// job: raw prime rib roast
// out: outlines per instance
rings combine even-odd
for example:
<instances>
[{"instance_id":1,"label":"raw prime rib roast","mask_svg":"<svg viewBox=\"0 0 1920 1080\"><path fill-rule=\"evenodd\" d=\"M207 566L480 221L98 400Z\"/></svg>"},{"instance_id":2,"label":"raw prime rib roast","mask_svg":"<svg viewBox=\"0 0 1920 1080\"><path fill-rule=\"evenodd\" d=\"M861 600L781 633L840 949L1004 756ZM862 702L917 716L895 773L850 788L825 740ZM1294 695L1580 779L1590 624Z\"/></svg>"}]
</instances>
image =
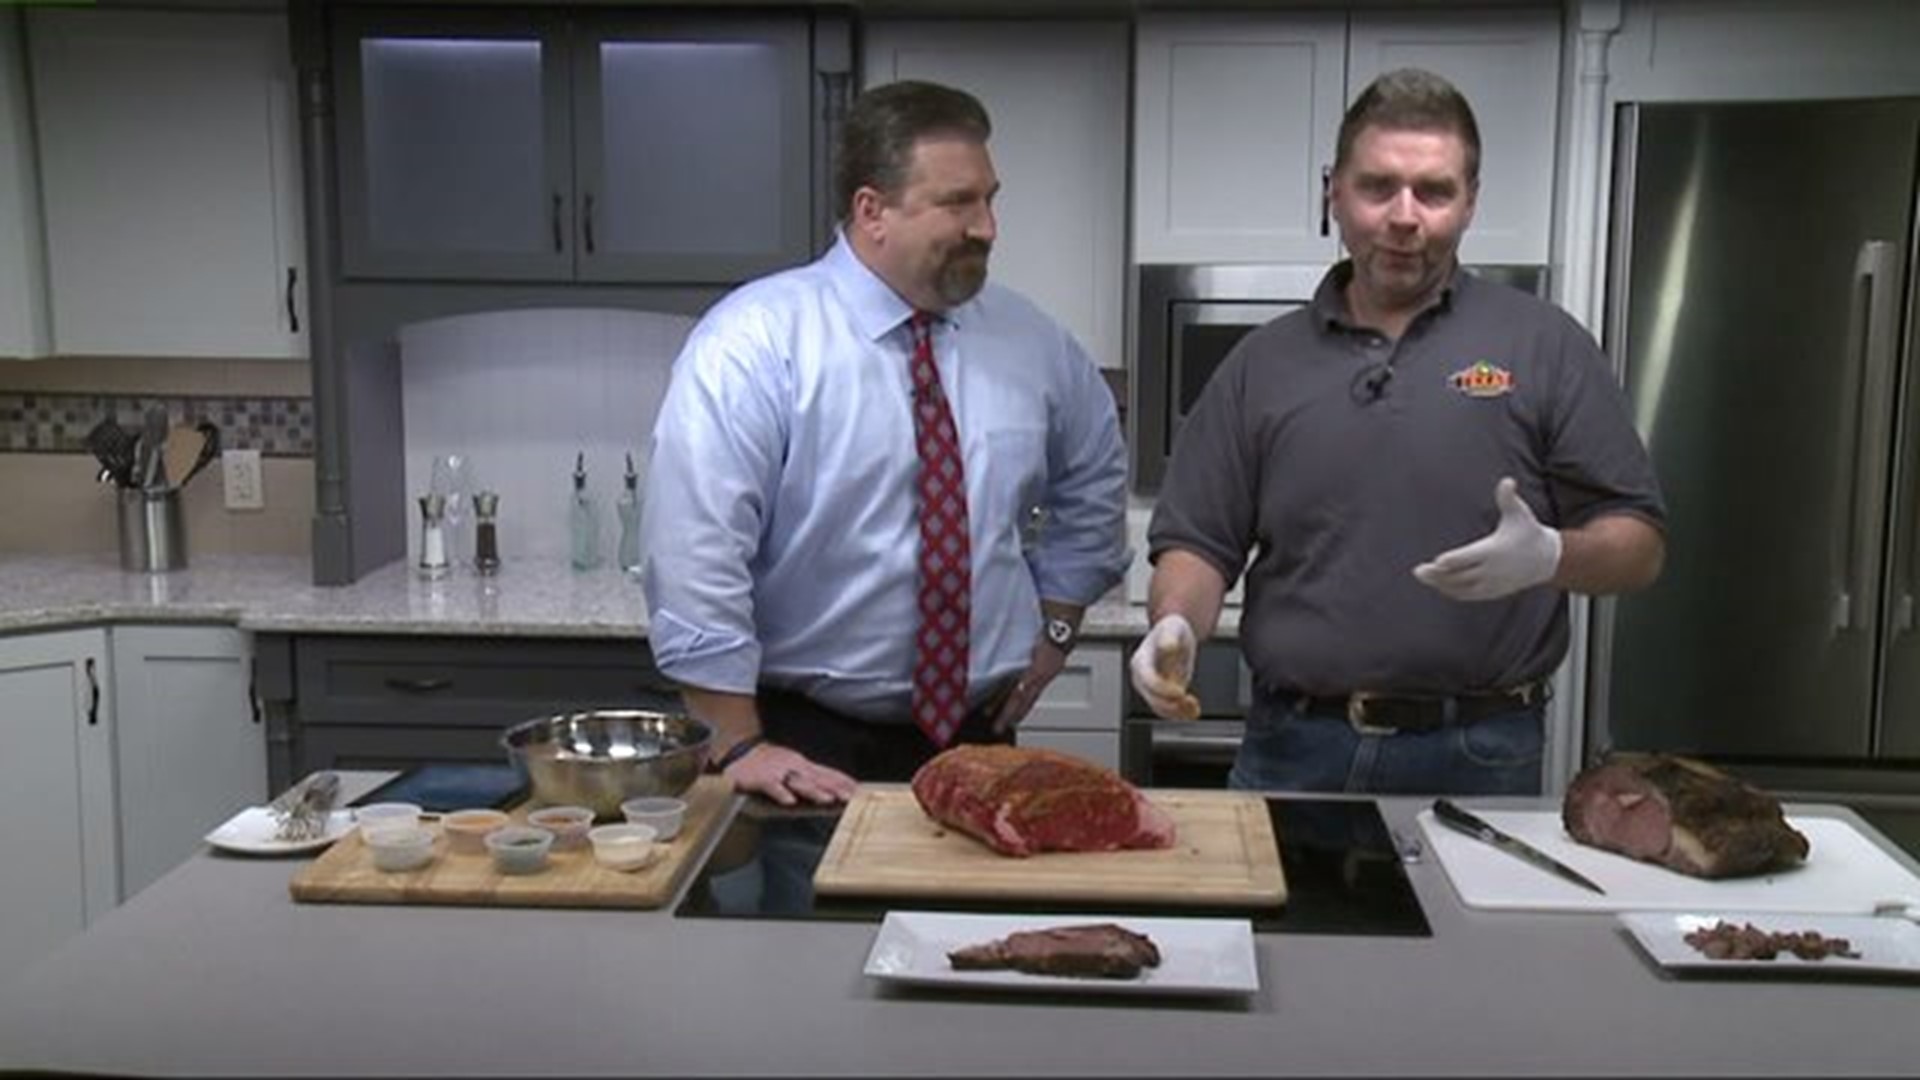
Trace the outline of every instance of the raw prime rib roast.
<instances>
[{"instance_id":1,"label":"raw prime rib roast","mask_svg":"<svg viewBox=\"0 0 1920 1080\"><path fill-rule=\"evenodd\" d=\"M1000 745L963 745L946 750L918 769L910 785L921 808L935 820L976 837L1000 853L1020 857L1047 851L1107 851L1128 848L1164 848L1173 846L1176 831L1172 819L1111 770L1060 752Z\"/></svg>"},{"instance_id":2,"label":"raw prime rib roast","mask_svg":"<svg viewBox=\"0 0 1920 1080\"><path fill-rule=\"evenodd\" d=\"M1750 876L1793 866L1806 858L1810 847L1806 837L1787 824L1779 800L1699 761L1663 754L1617 753L1574 777L1563 803L1563 824L1576 841L1665 866L1702 879Z\"/></svg>"},{"instance_id":3,"label":"raw prime rib roast","mask_svg":"<svg viewBox=\"0 0 1920 1080\"><path fill-rule=\"evenodd\" d=\"M954 970L1010 969L1030 974L1094 978L1135 978L1146 967L1158 967L1161 958L1158 948L1149 937L1109 923L1015 932L1002 939L958 949L947 954Z\"/></svg>"}]
</instances>

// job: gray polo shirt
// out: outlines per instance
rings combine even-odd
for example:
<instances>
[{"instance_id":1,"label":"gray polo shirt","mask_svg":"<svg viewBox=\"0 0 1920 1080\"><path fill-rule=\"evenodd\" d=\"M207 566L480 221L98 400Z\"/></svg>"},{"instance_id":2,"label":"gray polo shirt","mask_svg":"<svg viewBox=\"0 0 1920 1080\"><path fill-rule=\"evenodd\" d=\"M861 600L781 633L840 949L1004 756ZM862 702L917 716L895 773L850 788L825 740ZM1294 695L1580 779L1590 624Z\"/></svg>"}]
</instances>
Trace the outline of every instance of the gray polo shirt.
<instances>
[{"instance_id":1,"label":"gray polo shirt","mask_svg":"<svg viewBox=\"0 0 1920 1080\"><path fill-rule=\"evenodd\" d=\"M1541 586L1498 601L1467 603L1450 599L1413 578L1413 566L1491 531L1499 520L1492 493L1500 476L1512 475L1528 505L1547 526L1571 527L1603 515L1626 512L1664 527L1665 511L1653 469L1605 358L1589 334L1560 309L1520 291L1458 271L1435 305L1418 316L1398 343L1350 322L1343 291L1352 267L1343 262L1327 273L1309 307L1280 317L1244 337L1210 380L1177 439L1147 537L1152 558L1175 546L1205 557L1232 583L1247 566L1241 644L1257 681L1266 688L1330 694L1364 690L1410 693L1455 693L1508 687L1551 674L1568 649L1567 597Z\"/></svg>"}]
</instances>

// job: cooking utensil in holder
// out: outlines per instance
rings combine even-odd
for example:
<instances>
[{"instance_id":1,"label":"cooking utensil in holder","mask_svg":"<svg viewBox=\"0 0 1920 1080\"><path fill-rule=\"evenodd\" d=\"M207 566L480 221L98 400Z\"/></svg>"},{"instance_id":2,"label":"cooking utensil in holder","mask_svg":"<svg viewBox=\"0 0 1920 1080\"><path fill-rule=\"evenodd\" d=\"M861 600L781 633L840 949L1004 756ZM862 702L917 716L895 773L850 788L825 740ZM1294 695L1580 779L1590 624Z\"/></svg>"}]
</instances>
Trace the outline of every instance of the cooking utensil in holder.
<instances>
[{"instance_id":1,"label":"cooking utensil in holder","mask_svg":"<svg viewBox=\"0 0 1920 1080\"><path fill-rule=\"evenodd\" d=\"M185 568L187 561L184 515L179 488L129 489L118 490L117 508L120 560L122 568L129 571L162 572Z\"/></svg>"}]
</instances>

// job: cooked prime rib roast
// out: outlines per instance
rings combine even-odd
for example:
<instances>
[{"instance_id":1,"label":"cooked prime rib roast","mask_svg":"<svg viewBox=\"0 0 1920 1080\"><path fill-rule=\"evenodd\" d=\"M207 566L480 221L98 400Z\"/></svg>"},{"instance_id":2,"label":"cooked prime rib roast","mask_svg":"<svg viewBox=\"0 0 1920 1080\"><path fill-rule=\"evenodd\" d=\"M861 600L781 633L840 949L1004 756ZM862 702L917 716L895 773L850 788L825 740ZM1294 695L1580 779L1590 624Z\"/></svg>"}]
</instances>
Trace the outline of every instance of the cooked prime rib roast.
<instances>
[{"instance_id":1,"label":"cooked prime rib roast","mask_svg":"<svg viewBox=\"0 0 1920 1080\"><path fill-rule=\"evenodd\" d=\"M1809 854L1807 838L1787 824L1779 800L1702 762L1666 754L1617 753L1574 777L1563 803L1563 824L1576 841L1662 865L1685 874L1705 878L1751 876L1795 865Z\"/></svg>"},{"instance_id":2,"label":"cooked prime rib roast","mask_svg":"<svg viewBox=\"0 0 1920 1080\"><path fill-rule=\"evenodd\" d=\"M917 770L910 784L920 806L932 819L976 837L1002 854L1022 857L1044 851L1105 851L1126 848L1163 848L1173 846L1176 831L1172 819L1111 770L1069 755L1045 750L997 745L964 745L945 750Z\"/></svg>"},{"instance_id":3,"label":"cooked prime rib roast","mask_svg":"<svg viewBox=\"0 0 1920 1080\"><path fill-rule=\"evenodd\" d=\"M1016 932L1005 938L948 952L949 963L956 970L1010 969L1031 974L1094 978L1128 979L1137 977L1144 967L1157 967L1160 962L1159 950L1150 938L1115 924L1105 923Z\"/></svg>"}]
</instances>

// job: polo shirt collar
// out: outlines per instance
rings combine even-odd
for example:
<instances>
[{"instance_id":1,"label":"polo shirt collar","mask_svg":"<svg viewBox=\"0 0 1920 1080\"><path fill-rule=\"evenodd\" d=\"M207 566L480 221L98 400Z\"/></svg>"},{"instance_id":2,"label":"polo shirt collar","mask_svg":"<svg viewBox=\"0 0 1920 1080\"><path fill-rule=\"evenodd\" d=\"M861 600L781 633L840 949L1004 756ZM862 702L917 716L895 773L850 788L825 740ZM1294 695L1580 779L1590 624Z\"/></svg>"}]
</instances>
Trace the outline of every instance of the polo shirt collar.
<instances>
[{"instance_id":1,"label":"polo shirt collar","mask_svg":"<svg viewBox=\"0 0 1920 1080\"><path fill-rule=\"evenodd\" d=\"M1344 259L1329 269L1320 282L1309 305L1317 326L1324 330L1354 331L1372 329L1358 325L1353 321L1346 299L1346 289L1352 279L1354 271L1351 259ZM1443 314L1451 312L1457 294L1471 289L1472 274L1465 271L1456 258L1448 278L1434 302L1415 316L1417 321L1430 313Z\"/></svg>"}]
</instances>

